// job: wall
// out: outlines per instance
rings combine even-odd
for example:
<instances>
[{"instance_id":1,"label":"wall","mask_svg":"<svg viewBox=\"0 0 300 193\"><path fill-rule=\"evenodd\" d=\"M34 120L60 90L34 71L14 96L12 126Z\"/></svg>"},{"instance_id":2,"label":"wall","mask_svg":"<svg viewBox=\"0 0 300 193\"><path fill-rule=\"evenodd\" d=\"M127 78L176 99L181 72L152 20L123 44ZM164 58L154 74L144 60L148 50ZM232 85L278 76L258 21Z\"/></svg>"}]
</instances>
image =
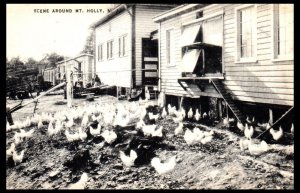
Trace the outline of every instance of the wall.
<instances>
[{"instance_id":1,"label":"wall","mask_svg":"<svg viewBox=\"0 0 300 193\"><path fill-rule=\"evenodd\" d=\"M235 22L236 18L235 15L235 8L240 5L230 5L224 6L225 13L224 18L224 50L225 70L226 76L225 83L237 100L284 105L293 105L294 97L293 73L294 69L294 61L272 61L273 53L272 36L273 30L272 21L272 17L273 4L256 4L257 12L257 63L235 63L235 56L236 52L235 43L236 34L235 33L236 29Z\"/></svg>"},{"instance_id":2,"label":"wall","mask_svg":"<svg viewBox=\"0 0 300 193\"><path fill-rule=\"evenodd\" d=\"M104 84L113 85L130 88L131 86L131 33L131 17L127 11L123 11L123 12L119 14L107 22L103 23L95 29L95 37L96 47L95 51L96 63L96 72ZM118 38L127 33L127 55L123 57L119 57L119 45ZM113 59L107 59L107 43L109 40L113 40ZM103 49L103 61L98 61L98 47L102 42L104 46ZM109 24L111 28L111 32L109 32ZM131 7L129 10L131 11Z\"/></svg>"}]
</instances>

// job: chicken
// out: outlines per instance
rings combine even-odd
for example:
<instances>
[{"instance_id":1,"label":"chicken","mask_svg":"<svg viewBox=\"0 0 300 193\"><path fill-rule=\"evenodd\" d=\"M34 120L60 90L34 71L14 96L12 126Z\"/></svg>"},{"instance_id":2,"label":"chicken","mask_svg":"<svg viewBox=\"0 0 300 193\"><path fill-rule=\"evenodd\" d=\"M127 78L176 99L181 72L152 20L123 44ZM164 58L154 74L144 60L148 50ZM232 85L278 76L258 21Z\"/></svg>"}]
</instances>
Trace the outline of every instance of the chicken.
<instances>
[{"instance_id":1,"label":"chicken","mask_svg":"<svg viewBox=\"0 0 300 193\"><path fill-rule=\"evenodd\" d=\"M250 140L248 139L240 139L239 143L241 151L242 150L243 151L247 149L248 149L248 144L249 146Z\"/></svg>"},{"instance_id":2,"label":"chicken","mask_svg":"<svg viewBox=\"0 0 300 193\"><path fill-rule=\"evenodd\" d=\"M43 127L43 123L41 118L39 118L38 127L38 129L41 129Z\"/></svg>"},{"instance_id":3,"label":"chicken","mask_svg":"<svg viewBox=\"0 0 300 193\"><path fill-rule=\"evenodd\" d=\"M277 141L283 136L283 131L281 127L282 126L280 126L278 131L276 131L272 128L271 127L270 132L274 140Z\"/></svg>"},{"instance_id":4,"label":"chicken","mask_svg":"<svg viewBox=\"0 0 300 193\"><path fill-rule=\"evenodd\" d=\"M131 150L130 153L129 157L128 155L127 157L123 151L120 151L120 157L122 161L125 166L130 167L134 165L134 161L135 161L137 157L137 153L133 150Z\"/></svg>"},{"instance_id":5,"label":"chicken","mask_svg":"<svg viewBox=\"0 0 300 193\"><path fill-rule=\"evenodd\" d=\"M228 117L225 117L223 120L223 124L225 127L229 127L229 121Z\"/></svg>"},{"instance_id":6,"label":"chicken","mask_svg":"<svg viewBox=\"0 0 300 193\"><path fill-rule=\"evenodd\" d=\"M179 134L183 133L183 124L181 121L178 126L175 130L175 135L179 135Z\"/></svg>"},{"instance_id":7,"label":"chicken","mask_svg":"<svg viewBox=\"0 0 300 193\"><path fill-rule=\"evenodd\" d=\"M244 134L246 138L251 139L251 137L252 137L254 133L254 129L252 125L250 126L250 130L249 128L247 122L245 126Z\"/></svg>"},{"instance_id":8,"label":"chicken","mask_svg":"<svg viewBox=\"0 0 300 193\"><path fill-rule=\"evenodd\" d=\"M205 137L201 139L201 143L204 144L206 144L212 141L213 137L212 135L207 135L209 136L205 136Z\"/></svg>"},{"instance_id":9,"label":"chicken","mask_svg":"<svg viewBox=\"0 0 300 193\"><path fill-rule=\"evenodd\" d=\"M182 114L183 120L186 116L186 112L184 108L182 106L181 112L181 116Z\"/></svg>"},{"instance_id":10,"label":"chicken","mask_svg":"<svg viewBox=\"0 0 300 193\"><path fill-rule=\"evenodd\" d=\"M241 129L239 130L244 131L245 128L244 125L240 122L238 120L237 125L238 129Z\"/></svg>"},{"instance_id":11,"label":"chicken","mask_svg":"<svg viewBox=\"0 0 300 193\"><path fill-rule=\"evenodd\" d=\"M55 130L54 133L54 134L58 134L62 129L63 126L60 120L56 120L56 122L54 130Z\"/></svg>"},{"instance_id":12,"label":"chicken","mask_svg":"<svg viewBox=\"0 0 300 193\"><path fill-rule=\"evenodd\" d=\"M89 118L87 114L85 114L82 119L81 126L85 128L86 127L88 126Z\"/></svg>"},{"instance_id":13,"label":"chicken","mask_svg":"<svg viewBox=\"0 0 300 193\"><path fill-rule=\"evenodd\" d=\"M9 123L7 121L6 126L6 130L7 132L12 130L11 129L11 128Z\"/></svg>"},{"instance_id":14,"label":"chicken","mask_svg":"<svg viewBox=\"0 0 300 193\"><path fill-rule=\"evenodd\" d=\"M144 125L142 128L142 130L145 136L151 136L152 134L153 132L154 134L155 128L158 126L156 125Z\"/></svg>"},{"instance_id":15,"label":"chicken","mask_svg":"<svg viewBox=\"0 0 300 193\"><path fill-rule=\"evenodd\" d=\"M53 127L53 124L51 120L48 126L48 136L50 137L54 135L56 131L55 130Z\"/></svg>"},{"instance_id":16,"label":"chicken","mask_svg":"<svg viewBox=\"0 0 300 193\"><path fill-rule=\"evenodd\" d=\"M164 106L162 113L161 112L161 117L164 118L168 115L167 114L165 107Z\"/></svg>"},{"instance_id":17,"label":"chicken","mask_svg":"<svg viewBox=\"0 0 300 193\"><path fill-rule=\"evenodd\" d=\"M175 114L176 109L175 105L173 108L169 103L168 106L168 112L169 116L171 116Z\"/></svg>"},{"instance_id":18,"label":"chicken","mask_svg":"<svg viewBox=\"0 0 300 193\"><path fill-rule=\"evenodd\" d=\"M157 121L159 117L159 114L154 115L153 113L149 112L148 115L150 120L152 120Z\"/></svg>"},{"instance_id":19,"label":"chicken","mask_svg":"<svg viewBox=\"0 0 300 193\"><path fill-rule=\"evenodd\" d=\"M204 112L202 116L204 119L208 117L206 116L208 116L206 112Z\"/></svg>"},{"instance_id":20,"label":"chicken","mask_svg":"<svg viewBox=\"0 0 300 193\"><path fill-rule=\"evenodd\" d=\"M183 117L182 114L179 114L178 117L174 117L172 118L175 123L181 123L183 121Z\"/></svg>"},{"instance_id":21,"label":"chicken","mask_svg":"<svg viewBox=\"0 0 300 193\"><path fill-rule=\"evenodd\" d=\"M201 117L201 113L200 115L199 111L197 107L196 112L194 116L194 119L197 121L199 121Z\"/></svg>"},{"instance_id":22,"label":"chicken","mask_svg":"<svg viewBox=\"0 0 300 193\"><path fill-rule=\"evenodd\" d=\"M22 162L23 160L24 155L25 151L26 150L22 150L20 154L18 155L16 151L13 151L13 160L15 164L16 165Z\"/></svg>"},{"instance_id":23,"label":"chicken","mask_svg":"<svg viewBox=\"0 0 300 193\"><path fill-rule=\"evenodd\" d=\"M86 183L88 181L88 177L87 173L83 173L81 176L80 180L74 184L72 184L67 188L70 189L74 190L78 189L76 190L81 189L85 189Z\"/></svg>"},{"instance_id":24,"label":"chicken","mask_svg":"<svg viewBox=\"0 0 300 193\"><path fill-rule=\"evenodd\" d=\"M25 122L24 123L24 127L30 127L31 125L31 121L29 117L27 117Z\"/></svg>"},{"instance_id":25,"label":"chicken","mask_svg":"<svg viewBox=\"0 0 300 193\"><path fill-rule=\"evenodd\" d=\"M145 122L141 119L138 123L137 121L136 128L138 129L142 129L142 128L145 124Z\"/></svg>"},{"instance_id":26,"label":"chicken","mask_svg":"<svg viewBox=\"0 0 300 193\"><path fill-rule=\"evenodd\" d=\"M150 93L147 86L145 88L145 98L148 100L150 100Z\"/></svg>"},{"instance_id":27,"label":"chicken","mask_svg":"<svg viewBox=\"0 0 300 193\"><path fill-rule=\"evenodd\" d=\"M161 163L161 161L158 157L154 157L151 161L151 166L155 168L156 172L161 175L164 174L171 172L175 168L176 164L176 156L171 157L168 161L169 162Z\"/></svg>"},{"instance_id":28,"label":"chicken","mask_svg":"<svg viewBox=\"0 0 300 193\"><path fill-rule=\"evenodd\" d=\"M267 143L265 141L261 141L261 143L259 144L254 144L250 139L249 145L248 143L248 148L251 155L260 155L265 152L268 151L269 148Z\"/></svg>"},{"instance_id":29,"label":"chicken","mask_svg":"<svg viewBox=\"0 0 300 193\"><path fill-rule=\"evenodd\" d=\"M79 132L78 135L79 133L79 138L83 141L85 141L87 137L87 135L83 128L79 128Z\"/></svg>"},{"instance_id":30,"label":"chicken","mask_svg":"<svg viewBox=\"0 0 300 193\"><path fill-rule=\"evenodd\" d=\"M32 137L33 134L35 130L34 128L32 129L27 132L23 132L22 137L24 138L28 138Z\"/></svg>"},{"instance_id":31,"label":"chicken","mask_svg":"<svg viewBox=\"0 0 300 193\"><path fill-rule=\"evenodd\" d=\"M68 128L70 128L74 125L74 121L72 116L69 116L68 119L69 119L67 123L64 125Z\"/></svg>"},{"instance_id":32,"label":"chicken","mask_svg":"<svg viewBox=\"0 0 300 193\"><path fill-rule=\"evenodd\" d=\"M198 128L194 128L193 133L192 131L188 129L186 130L184 135L184 139L188 145L193 145L199 142L201 142L201 140L204 136L203 132L199 130L201 129Z\"/></svg>"},{"instance_id":33,"label":"chicken","mask_svg":"<svg viewBox=\"0 0 300 193\"><path fill-rule=\"evenodd\" d=\"M92 128L94 127L89 126L90 131L91 135L95 136L99 136L101 132L101 126L99 122L97 128L97 129Z\"/></svg>"},{"instance_id":34,"label":"chicken","mask_svg":"<svg viewBox=\"0 0 300 193\"><path fill-rule=\"evenodd\" d=\"M193 111L191 107L188 112L188 119L192 119L193 117Z\"/></svg>"},{"instance_id":35,"label":"chicken","mask_svg":"<svg viewBox=\"0 0 300 193\"><path fill-rule=\"evenodd\" d=\"M117 138L117 136L115 132L113 131L105 130L101 135L105 140L107 143L112 144Z\"/></svg>"},{"instance_id":36,"label":"chicken","mask_svg":"<svg viewBox=\"0 0 300 193\"><path fill-rule=\"evenodd\" d=\"M20 133L16 132L14 136L14 138L15 142L13 142L17 145L23 141L23 138L21 138Z\"/></svg>"},{"instance_id":37,"label":"chicken","mask_svg":"<svg viewBox=\"0 0 300 193\"><path fill-rule=\"evenodd\" d=\"M6 155L9 157L11 157L13 153L15 150L15 143L11 143L10 147L7 151L6 149Z\"/></svg>"},{"instance_id":38,"label":"chicken","mask_svg":"<svg viewBox=\"0 0 300 193\"><path fill-rule=\"evenodd\" d=\"M153 137L162 137L163 136L162 132L163 128L163 126L160 126L159 129L154 130L154 132L150 135Z\"/></svg>"},{"instance_id":39,"label":"chicken","mask_svg":"<svg viewBox=\"0 0 300 193\"><path fill-rule=\"evenodd\" d=\"M164 105L164 93L162 92L161 91L158 97L157 104L159 107L163 107Z\"/></svg>"},{"instance_id":40,"label":"chicken","mask_svg":"<svg viewBox=\"0 0 300 193\"><path fill-rule=\"evenodd\" d=\"M293 135L294 133L294 126L292 122L291 129L290 130Z\"/></svg>"},{"instance_id":41,"label":"chicken","mask_svg":"<svg viewBox=\"0 0 300 193\"><path fill-rule=\"evenodd\" d=\"M65 131L65 135L68 141L71 142L80 140L80 138L79 133L70 134L69 131L68 127Z\"/></svg>"}]
</instances>

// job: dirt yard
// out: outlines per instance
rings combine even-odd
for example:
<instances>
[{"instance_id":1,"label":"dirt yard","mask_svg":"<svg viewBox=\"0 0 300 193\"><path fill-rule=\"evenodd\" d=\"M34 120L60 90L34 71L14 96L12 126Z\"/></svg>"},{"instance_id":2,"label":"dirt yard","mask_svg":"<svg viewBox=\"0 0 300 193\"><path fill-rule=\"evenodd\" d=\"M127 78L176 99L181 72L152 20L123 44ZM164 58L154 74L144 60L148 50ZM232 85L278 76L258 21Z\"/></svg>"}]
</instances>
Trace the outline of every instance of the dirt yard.
<instances>
[{"instance_id":1,"label":"dirt yard","mask_svg":"<svg viewBox=\"0 0 300 193\"><path fill-rule=\"evenodd\" d=\"M239 145L239 140L243 137L237 133L222 127L222 123L214 123L205 125L184 120L184 129L198 127L202 130L214 130L213 140L206 145L199 144L188 147L182 135L174 136L174 130L178 125L169 117L164 119L159 119L155 124L162 125L165 136L160 140L150 139L137 134L135 127L122 128L118 127L114 128L118 136L117 141L111 145L102 142L103 138L89 136L85 142L80 141L72 143L67 142L64 132L50 140L47 134L48 125L44 125L42 129L35 131L33 136L16 146L17 151L26 150L22 163L15 166L9 158L6 162L6 189L65 189L71 184L77 182L84 171L89 175L86 189L294 189L294 160L293 141L289 144L270 144L270 150L259 156L251 156L248 150L242 151ZM134 140L138 144L149 143L150 149L138 153L138 158L135 165L130 168L125 168L119 156L119 151ZM67 108L62 95L44 96L38 103L36 113L49 112L54 113ZM177 162L174 170L164 175L158 175L150 163L152 157L157 156L164 160L177 155ZM84 106L89 103L107 103L118 102L113 96L100 96L91 102L81 99L74 99L74 106ZM13 113L14 120L24 121L27 116L32 116L34 103ZM6 133L6 149L10 148L15 131L11 131ZM156 106L150 106L147 111L161 112L161 109ZM6 101L12 107L17 101ZM129 101L119 101L124 104ZM35 126L24 129L29 130Z\"/></svg>"}]
</instances>

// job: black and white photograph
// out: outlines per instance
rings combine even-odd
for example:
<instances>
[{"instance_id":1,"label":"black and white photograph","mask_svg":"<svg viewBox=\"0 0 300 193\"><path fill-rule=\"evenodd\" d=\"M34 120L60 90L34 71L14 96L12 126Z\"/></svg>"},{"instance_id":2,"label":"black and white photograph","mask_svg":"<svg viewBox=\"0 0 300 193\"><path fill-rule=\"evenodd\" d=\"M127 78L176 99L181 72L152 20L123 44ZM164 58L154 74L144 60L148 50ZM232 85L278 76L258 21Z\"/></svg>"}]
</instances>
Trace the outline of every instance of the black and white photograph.
<instances>
[{"instance_id":1,"label":"black and white photograph","mask_svg":"<svg viewBox=\"0 0 300 193\"><path fill-rule=\"evenodd\" d=\"M6 190L80 190L116 190L123 189L146 190L194 190L294 190L294 18L294 4L289 3L245 4L182 4L174 2L169 4L126 3L108 4L6 4Z\"/></svg>"}]
</instances>

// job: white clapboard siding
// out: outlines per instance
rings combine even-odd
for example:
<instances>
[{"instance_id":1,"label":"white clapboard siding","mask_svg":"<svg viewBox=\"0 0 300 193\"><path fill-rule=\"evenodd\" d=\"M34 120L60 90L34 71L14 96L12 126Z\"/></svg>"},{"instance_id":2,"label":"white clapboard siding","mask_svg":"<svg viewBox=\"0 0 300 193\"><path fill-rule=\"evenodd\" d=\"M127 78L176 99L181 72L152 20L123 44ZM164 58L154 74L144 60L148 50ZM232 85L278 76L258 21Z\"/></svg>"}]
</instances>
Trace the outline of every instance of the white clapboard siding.
<instances>
[{"instance_id":1,"label":"white clapboard siding","mask_svg":"<svg viewBox=\"0 0 300 193\"><path fill-rule=\"evenodd\" d=\"M131 27L132 23L131 21L131 17L128 12L124 11L107 22L102 24L96 28L96 40L95 38L96 46L95 54L96 60L96 71L99 76L101 80L104 84L113 85L124 87L131 87L131 54L132 56L131 47ZM119 46L118 37L127 34L127 53L125 57L119 57ZM113 40L113 59L107 59L107 41ZM98 46L102 43L104 43L103 50L103 61L98 61ZM111 29L109 32L109 25Z\"/></svg>"}]
</instances>

